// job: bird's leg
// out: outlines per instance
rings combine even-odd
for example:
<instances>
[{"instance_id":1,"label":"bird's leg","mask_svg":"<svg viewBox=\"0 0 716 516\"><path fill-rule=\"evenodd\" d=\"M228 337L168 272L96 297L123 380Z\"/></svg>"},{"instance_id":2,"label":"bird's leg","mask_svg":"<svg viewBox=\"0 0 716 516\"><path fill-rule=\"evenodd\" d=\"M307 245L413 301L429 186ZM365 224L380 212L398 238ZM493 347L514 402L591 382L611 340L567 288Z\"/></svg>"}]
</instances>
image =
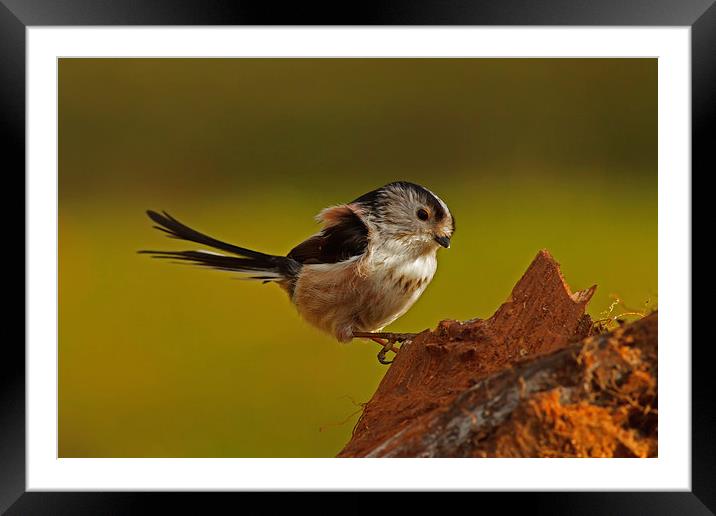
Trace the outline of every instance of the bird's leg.
<instances>
[{"instance_id":1,"label":"bird's leg","mask_svg":"<svg viewBox=\"0 0 716 516\"><path fill-rule=\"evenodd\" d=\"M355 338L363 338L372 339L376 338L381 339L385 339L393 343L403 342L411 340L417 336L417 333L403 333L381 332L353 332L352 335Z\"/></svg>"},{"instance_id":2,"label":"bird's leg","mask_svg":"<svg viewBox=\"0 0 716 516\"><path fill-rule=\"evenodd\" d=\"M378 332L353 332L353 338L366 338L380 344L382 347L377 356L379 362L386 365L392 363L392 360L388 361L385 357L388 351L392 351L397 354L399 348L397 349L392 346L396 343L408 341L413 339L418 334L410 333L400 333Z\"/></svg>"}]
</instances>

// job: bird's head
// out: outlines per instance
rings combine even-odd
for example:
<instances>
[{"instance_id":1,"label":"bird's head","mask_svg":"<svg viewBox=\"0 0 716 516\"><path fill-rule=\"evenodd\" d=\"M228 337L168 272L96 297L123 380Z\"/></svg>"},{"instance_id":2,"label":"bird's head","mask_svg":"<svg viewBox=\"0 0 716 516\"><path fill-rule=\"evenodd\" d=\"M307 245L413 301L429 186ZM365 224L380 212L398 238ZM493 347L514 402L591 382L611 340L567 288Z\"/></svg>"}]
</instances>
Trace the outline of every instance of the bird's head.
<instances>
[{"instance_id":1,"label":"bird's head","mask_svg":"<svg viewBox=\"0 0 716 516\"><path fill-rule=\"evenodd\" d=\"M382 240L391 242L421 254L435 250L440 246L448 248L455 229L455 221L446 204L436 195L429 190L417 184L401 181L388 184L364 195L353 201L371 224Z\"/></svg>"}]
</instances>

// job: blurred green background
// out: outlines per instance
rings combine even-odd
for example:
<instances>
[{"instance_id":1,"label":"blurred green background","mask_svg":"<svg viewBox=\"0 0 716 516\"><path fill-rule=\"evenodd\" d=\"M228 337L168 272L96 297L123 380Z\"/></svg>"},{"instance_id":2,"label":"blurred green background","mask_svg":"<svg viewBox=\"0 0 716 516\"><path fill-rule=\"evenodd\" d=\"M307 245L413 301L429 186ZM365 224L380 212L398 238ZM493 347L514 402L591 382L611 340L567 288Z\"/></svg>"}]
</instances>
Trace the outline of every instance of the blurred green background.
<instances>
[{"instance_id":1,"label":"blurred green background","mask_svg":"<svg viewBox=\"0 0 716 516\"><path fill-rule=\"evenodd\" d=\"M278 286L234 280L235 275L164 263L135 253L139 249L181 249L194 247L163 237L143 214L146 209L165 209L181 220L220 239L266 252L283 254L318 229L312 218L324 206L345 202L392 180L411 180L432 189L448 203L458 222L451 250L439 250L439 268L433 282L415 306L388 329L419 332L444 318L465 319L491 316L541 247L551 250L573 290L600 285L588 311L596 317L610 305L612 293L639 307L657 293L657 61L653 59L61 59L59 66L59 456L68 457L333 457L348 439L361 402L367 402L387 368L376 361L377 345L360 340L343 346L304 323Z\"/></svg>"}]
</instances>

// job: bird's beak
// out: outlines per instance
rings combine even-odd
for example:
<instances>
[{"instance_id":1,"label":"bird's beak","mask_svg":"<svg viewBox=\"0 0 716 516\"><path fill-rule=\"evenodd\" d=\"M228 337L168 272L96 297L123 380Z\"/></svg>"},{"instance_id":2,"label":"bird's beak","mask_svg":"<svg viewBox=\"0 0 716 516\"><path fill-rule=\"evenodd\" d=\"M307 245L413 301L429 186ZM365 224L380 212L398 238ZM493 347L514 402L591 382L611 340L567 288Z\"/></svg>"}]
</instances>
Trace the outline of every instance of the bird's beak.
<instances>
[{"instance_id":1,"label":"bird's beak","mask_svg":"<svg viewBox=\"0 0 716 516\"><path fill-rule=\"evenodd\" d=\"M449 248L450 246L450 238L446 236L436 236L438 235L434 236L434 240L441 246L445 248Z\"/></svg>"}]
</instances>

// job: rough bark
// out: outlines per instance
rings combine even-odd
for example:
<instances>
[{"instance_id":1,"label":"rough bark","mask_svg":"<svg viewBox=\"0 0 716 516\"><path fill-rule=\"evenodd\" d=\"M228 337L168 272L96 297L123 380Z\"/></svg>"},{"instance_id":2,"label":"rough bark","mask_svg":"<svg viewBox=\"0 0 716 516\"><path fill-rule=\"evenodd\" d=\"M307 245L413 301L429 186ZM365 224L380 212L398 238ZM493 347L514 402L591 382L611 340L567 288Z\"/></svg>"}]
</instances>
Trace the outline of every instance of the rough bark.
<instances>
[{"instance_id":1,"label":"rough bark","mask_svg":"<svg viewBox=\"0 0 716 516\"><path fill-rule=\"evenodd\" d=\"M403 346L356 425L352 438L338 456L343 457L482 457L605 456L656 456L657 445L657 313L610 333L592 336L592 323L584 310L596 287L573 293L567 286L554 259L545 251L540 251L508 299L488 320L442 321L434 331L425 331Z\"/></svg>"}]
</instances>

